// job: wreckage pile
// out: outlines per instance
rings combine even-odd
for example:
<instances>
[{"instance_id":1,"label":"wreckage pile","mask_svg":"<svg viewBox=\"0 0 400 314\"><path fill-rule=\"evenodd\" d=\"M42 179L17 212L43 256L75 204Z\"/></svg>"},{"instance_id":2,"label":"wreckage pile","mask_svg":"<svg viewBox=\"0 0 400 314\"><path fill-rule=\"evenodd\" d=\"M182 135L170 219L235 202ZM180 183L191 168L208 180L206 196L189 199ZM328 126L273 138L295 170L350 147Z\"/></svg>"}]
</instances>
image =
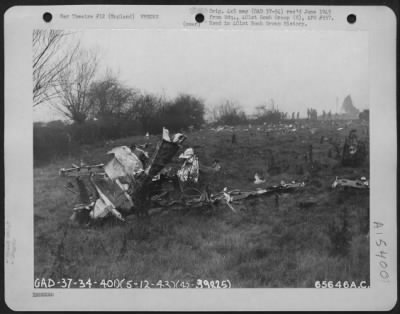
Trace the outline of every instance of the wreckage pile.
<instances>
[{"instance_id":1,"label":"wreckage pile","mask_svg":"<svg viewBox=\"0 0 400 314\"><path fill-rule=\"evenodd\" d=\"M75 177L74 181L68 183L66 188L79 196L80 201L73 209L72 220L86 224L94 220L114 216L121 221L125 221L125 217L132 214L143 215L155 214L167 210L183 210L191 208L208 208L215 209L217 204L223 204L233 211L237 213L236 204L248 198L264 195L274 195L277 200L280 193L289 193L303 188L306 183L293 181L289 183L282 181L277 185L266 187L261 187L248 191L224 188L219 192L210 191L208 176L222 170L218 160L214 160L212 166L206 166L200 163L198 157L192 147L186 148L177 158L183 162L177 170L169 165L182 146L187 136L180 133L170 136L169 131L164 127L162 137L151 156L144 150L148 145L117 146L106 153L114 157L106 164L80 165L73 164L71 168L59 170L61 176ZM355 164L362 161L360 155L364 151L362 142L357 139L356 134L352 131L347 139L343 149L343 160L350 160ZM348 189L369 190L369 181L364 177L354 180L336 177L331 186L335 189ZM254 176L253 185L263 186L267 181L257 172Z\"/></svg>"},{"instance_id":2,"label":"wreckage pile","mask_svg":"<svg viewBox=\"0 0 400 314\"><path fill-rule=\"evenodd\" d=\"M179 157L183 162L182 166L176 172L167 166L181 147L186 138L183 134L177 133L172 138L164 127L162 138L151 158L146 152L136 145L115 147L107 153L114 156L107 164L85 165L78 166L74 164L72 168L62 168L59 172L61 176L75 177L75 183L69 182L66 187L70 191L79 195L80 201L73 209L71 219L80 223L88 223L93 220L114 216L121 221L125 221L125 216L132 214L145 215L165 209L180 209L202 207L213 207L219 203L226 204L233 212L237 211L233 205L246 198L264 195L290 192L300 188L304 187L304 182L281 183L267 188L258 188L254 191L228 190L227 186L221 192L215 193L210 192L207 183L204 187L192 188L196 193L187 193L185 186L189 184L198 185L200 173L218 172L222 168L216 159L211 167L201 166L193 148L187 148ZM169 188L162 189L164 184L169 184ZM170 193L172 184L175 193Z\"/></svg>"},{"instance_id":3,"label":"wreckage pile","mask_svg":"<svg viewBox=\"0 0 400 314\"><path fill-rule=\"evenodd\" d=\"M364 161L367 154L366 151L366 146L364 142L358 139L357 135L356 130L351 130L348 137L346 138L345 143L343 148L342 161L342 166L358 166Z\"/></svg>"}]
</instances>

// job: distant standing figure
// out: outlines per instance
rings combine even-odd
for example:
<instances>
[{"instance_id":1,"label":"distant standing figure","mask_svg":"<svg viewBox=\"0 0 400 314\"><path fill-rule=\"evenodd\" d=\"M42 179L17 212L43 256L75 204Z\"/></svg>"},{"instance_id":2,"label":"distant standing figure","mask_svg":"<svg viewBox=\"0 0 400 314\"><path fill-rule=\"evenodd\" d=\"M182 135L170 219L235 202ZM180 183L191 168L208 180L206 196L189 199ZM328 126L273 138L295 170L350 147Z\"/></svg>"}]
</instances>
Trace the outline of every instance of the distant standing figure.
<instances>
[{"instance_id":1,"label":"distant standing figure","mask_svg":"<svg viewBox=\"0 0 400 314\"><path fill-rule=\"evenodd\" d=\"M232 135L231 142L232 144L236 144L237 142L236 134L234 132Z\"/></svg>"},{"instance_id":2,"label":"distant standing figure","mask_svg":"<svg viewBox=\"0 0 400 314\"><path fill-rule=\"evenodd\" d=\"M309 159L312 164L313 162L313 147L311 143L309 146Z\"/></svg>"},{"instance_id":3,"label":"distant standing figure","mask_svg":"<svg viewBox=\"0 0 400 314\"><path fill-rule=\"evenodd\" d=\"M279 208L279 194L277 193L275 193L275 204L276 208L280 209Z\"/></svg>"}]
</instances>

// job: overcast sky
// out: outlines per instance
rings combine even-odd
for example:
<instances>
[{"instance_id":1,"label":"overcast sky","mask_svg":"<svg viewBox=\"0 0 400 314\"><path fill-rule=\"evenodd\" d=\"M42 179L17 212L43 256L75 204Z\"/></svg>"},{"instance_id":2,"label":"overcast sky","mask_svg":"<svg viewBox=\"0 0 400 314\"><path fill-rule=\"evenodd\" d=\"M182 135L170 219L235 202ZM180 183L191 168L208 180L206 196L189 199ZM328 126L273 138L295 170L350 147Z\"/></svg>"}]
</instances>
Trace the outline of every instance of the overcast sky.
<instances>
[{"instance_id":1,"label":"overcast sky","mask_svg":"<svg viewBox=\"0 0 400 314\"><path fill-rule=\"evenodd\" d=\"M212 107L227 99L235 101L248 113L253 113L255 107L273 99L280 109L288 112L299 111L303 117L308 107L335 112L337 97L340 108L344 98L350 93L356 107L360 109L368 108L368 38L366 32L300 31L262 31L178 30L88 30L77 33L76 37L80 38L82 46L95 49L99 52L101 60L100 76L107 66L118 72L121 80L126 84L152 93L163 94L168 97L174 97L180 93L188 93L203 98L207 107ZM57 113L43 107L34 110L34 120L50 120L59 118Z\"/></svg>"}]
</instances>

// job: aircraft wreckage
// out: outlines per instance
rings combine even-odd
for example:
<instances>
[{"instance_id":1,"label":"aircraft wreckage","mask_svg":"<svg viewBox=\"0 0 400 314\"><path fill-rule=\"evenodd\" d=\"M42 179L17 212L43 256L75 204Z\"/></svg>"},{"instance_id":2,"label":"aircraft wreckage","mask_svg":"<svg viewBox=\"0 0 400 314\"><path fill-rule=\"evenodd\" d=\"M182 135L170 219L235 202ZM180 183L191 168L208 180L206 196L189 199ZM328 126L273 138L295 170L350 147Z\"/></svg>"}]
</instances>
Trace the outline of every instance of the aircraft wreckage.
<instances>
[{"instance_id":1,"label":"aircraft wreckage","mask_svg":"<svg viewBox=\"0 0 400 314\"><path fill-rule=\"evenodd\" d=\"M230 190L226 187L221 192L213 193L209 191L209 187L207 183L201 188L198 181L201 174L207 174L220 171L221 167L217 160L209 167L201 165L192 148L187 148L178 158L184 161L182 165L177 171L168 165L176 154L181 148L186 136L180 133L170 136L168 130L164 128L162 138L151 157L138 145L116 147L107 152L114 157L106 164L80 165L73 164L71 168L63 168L59 170L60 176L74 178L65 187L71 192L79 196L80 203L75 205L71 219L78 222L87 224L92 221L110 216L114 216L121 221L125 221L125 217L132 214L146 215L159 212L165 209L177 209L209 207L214 208L218 204L226 204L233 212L237 211L234 204L250 197L256 197L262 195L277 195L294 191L304 187L304 182L295 182L287 183L282 180L280 184L264 188L258 188L252 191ZM352 186L351 182L343 179L336 179L334 186ZM360 185L358 181L355 188L366 188L367 184L364 180ZM264 181L256 178L257 184Z\"/></svg>"}]
</instances>

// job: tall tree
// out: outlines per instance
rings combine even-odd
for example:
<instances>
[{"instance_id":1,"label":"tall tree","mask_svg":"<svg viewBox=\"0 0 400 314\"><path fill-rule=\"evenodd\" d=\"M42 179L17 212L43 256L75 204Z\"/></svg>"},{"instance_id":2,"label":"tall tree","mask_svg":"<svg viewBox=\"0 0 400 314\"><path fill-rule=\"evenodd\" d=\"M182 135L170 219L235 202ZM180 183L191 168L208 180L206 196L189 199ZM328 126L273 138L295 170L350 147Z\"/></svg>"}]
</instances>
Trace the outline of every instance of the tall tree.
<instances>
[{"instance_id":1,"label":"tall tree","mask_svg":"<svg viewBox=\"0 0 400 314\"><path fill-rule=\"evenodd\" d=\"M88 117L91 110L91 106L88 95L89 95L89 89L97 70L98 64L98 59L97 55L94 51L80 50L77 55L73 63L62 71L59 76L57 88L60 94L60 101L53 103L53 106L61 112L66 118L70 119L76 123L83 123Z\"/></svg>"},{"instance_id":2,"label":"tall tree","mask_svg":"<svg viewBox=\"0 0 400 314\"><path fill-rule=\"evenodd\" d=\"M109 69L107 69L105 76L91 84L89 94L89 100L93 115L97 118L111 118L109 117L119 118L124 112L135 93L136 93L134 89L124 86L124 84L120 82L116 74Z\"/></svg>"},{"instance_id":3,"label":"tall tree","mask_svg":"<svg viewBox=\"0 0 400 314\"><path fill-rule=\"evenodd\" d=\"M66 69L71 63L77 51L79 45L79 41L68 50L66 46L66 39L69 34L61 30L33 30L32 45L33 58L32 62L33 78L33 106L35 107L45 102L51 101L59 95L59 89L57 88L60 73Z\"/></svg>"},{"instance_id":4,"label":"tall tree","mask_svg":"<svg viewBox=\"0 0 400 314\"><path fill-rule=\"evenodd\" d=\"M166 123L166 126L172 130L185 129L191 126L198 128L204 123L204 119L205 107L204 102L200 99L196 97L186 94L179 94L173 101L163 108L163 119Z\"/></svg>"},{"instance_id":5,"label":"tall tree","mask_svg":"<svg viewBox=\"0 0 400 314\"><path fill-rule=\"evenodd\" d=\"M129 108L127 113L130 119L140 121L144 132L159 132L159 126L158 124L161 111L164 106L166 101L161 97L156 96L151 94L144 93L139 95L135 93L134 97L131 97Z\"/></svg>"}]
</instances>

